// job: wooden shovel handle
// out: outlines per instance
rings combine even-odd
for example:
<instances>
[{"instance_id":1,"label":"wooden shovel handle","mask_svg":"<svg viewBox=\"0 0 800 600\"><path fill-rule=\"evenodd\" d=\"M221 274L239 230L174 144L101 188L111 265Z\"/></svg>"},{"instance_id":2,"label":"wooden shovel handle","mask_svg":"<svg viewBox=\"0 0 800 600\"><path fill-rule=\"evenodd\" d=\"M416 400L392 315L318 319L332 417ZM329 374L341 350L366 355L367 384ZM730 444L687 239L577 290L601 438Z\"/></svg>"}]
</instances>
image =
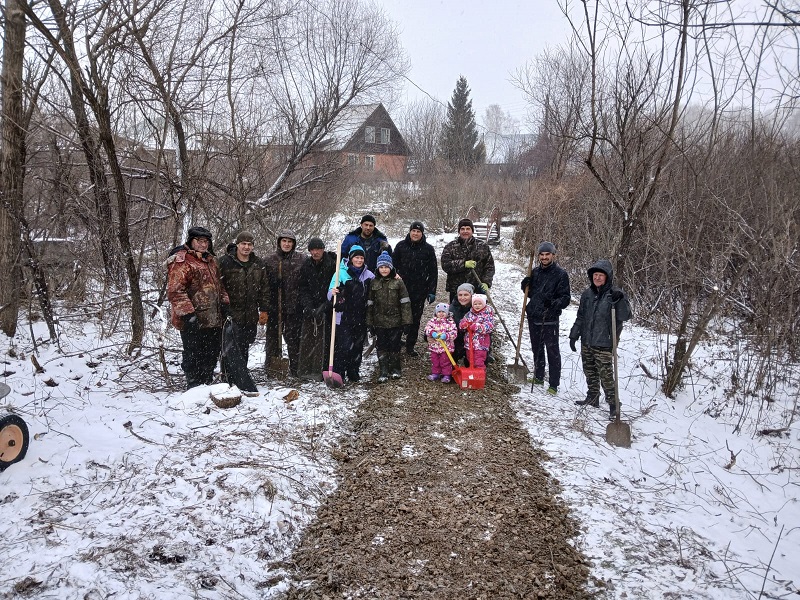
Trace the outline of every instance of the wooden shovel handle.
<instances>
[{"instance_id":1,"label":"wooden shovel handle","mask_svg":"<svg viewBox=\"0 0 800 600\"><path fill-rule=\"evenodd\" d=\"M529 296L530 283L525 288L520 319L516 350L514 364L517 367L520 356L521 343L523 332L527 301ZM530 277L534 261L534 254L532 253L529 261L527 270L525 275Z\"/></svg>"},{"instance_id":2,"label":"wooden shovel handle","mask_svg":"<svg viewBox=\"0 0 800 600\"><path fill-rule=\"evenodd\" d=\"M336 305L338 294L333 297L332 321L329 356L329 370L332 370L334 355L335 332L336 326ZM334 279L334 288L338 288L340 271L341 251L341 244L337 245L336 260L336 267Z\"/></svg>"}]
</instances>

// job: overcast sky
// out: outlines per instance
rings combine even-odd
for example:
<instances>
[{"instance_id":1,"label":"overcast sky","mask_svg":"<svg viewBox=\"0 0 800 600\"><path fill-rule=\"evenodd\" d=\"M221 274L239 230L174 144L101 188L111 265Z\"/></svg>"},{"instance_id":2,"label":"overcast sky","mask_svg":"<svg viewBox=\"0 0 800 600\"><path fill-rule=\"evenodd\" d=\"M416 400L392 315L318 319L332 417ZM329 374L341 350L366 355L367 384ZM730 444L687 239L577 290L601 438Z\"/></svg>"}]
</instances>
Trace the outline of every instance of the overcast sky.
<instances>
[{"instance_id":1,"label":"overcast sky","mask_svg":"<svg viewBox=\"0 0 800 600\"><path fill-rule=\"evenodd\" d=\"M569 26L560 11L556 0L492 0L374 0L401 29L401 40L411 62L410 80L425 92L445 103L450 99L458 77L464 74L469 84L477 121L481 123L487 105L498 104L520 121L523 131L529 130L525 126L526 104L522 95L509 81L512 73L545 48L567 41ZM403 103L424 96L422 92L409 83Z\"/></svg>"}]
</instances>

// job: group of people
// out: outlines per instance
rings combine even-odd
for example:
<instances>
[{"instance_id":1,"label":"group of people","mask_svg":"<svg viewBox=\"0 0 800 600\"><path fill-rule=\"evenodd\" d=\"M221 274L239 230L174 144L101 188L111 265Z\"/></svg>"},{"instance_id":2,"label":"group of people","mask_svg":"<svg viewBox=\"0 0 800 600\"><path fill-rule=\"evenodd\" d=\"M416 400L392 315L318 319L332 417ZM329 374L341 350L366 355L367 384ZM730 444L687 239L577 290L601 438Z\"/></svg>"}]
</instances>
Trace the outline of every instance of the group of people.
<instances>
[{"instance_id":1,"label":"group of people","mask_svg":"<svg viewBox=\"0 0 800 600\"><path fill-rule=\"evenodd\" d=\"M378 359L378 382L402 376L402 355L419 356L416 349L424 306L436 302L438 266L434 248L427 242L423 222L413 221L405 238L393 250L371 214L366 214L341 243L341 260L316 236L307 241L308 256L298 252L296 234L288 230L278 233L275 251L261 260L254 252L255 238L250 232L240 232L221 259L215 258L211 233L204 227L191 227L185 244L174 250L168 260L168 296L172 309L172 324L180 330L183 347L182 367L189 387L210 383L221 348L222 326L229 317L235 327L237 348L245 363L259 325L267 325L266 357L280 357L285 340L291 376L320 381L328 358L330 328L335 314L336 326L333 369L344 381L358 382L365 343L371 333ZM439 303L424 328L431 361L430 381L450 382L454 361L482 369L489 360L495 315L488 296L494 277L494 261L489 245L474 236L474 225L468 218L458 222L458 236L444 247L441 258L450 303ZM588 269L589 285L581 296L576 320L569 334L571 350L577 351L576 342L581 340L581 358L588 389L587 396L575 404L598 407L601 386L613 419L616 408L612 354L612 308L618 338L624 322L632 316L626 293L612 286L613 272L610 262L602 259ZM571 301L568 273L557 263L556 246L544 241L537 249L538 263L520 284L528 292L527 315L534 360L534 382L542 385L548 368L547 391L556 396L560 380L559 316Z\"/></svg>"}]
</instances>

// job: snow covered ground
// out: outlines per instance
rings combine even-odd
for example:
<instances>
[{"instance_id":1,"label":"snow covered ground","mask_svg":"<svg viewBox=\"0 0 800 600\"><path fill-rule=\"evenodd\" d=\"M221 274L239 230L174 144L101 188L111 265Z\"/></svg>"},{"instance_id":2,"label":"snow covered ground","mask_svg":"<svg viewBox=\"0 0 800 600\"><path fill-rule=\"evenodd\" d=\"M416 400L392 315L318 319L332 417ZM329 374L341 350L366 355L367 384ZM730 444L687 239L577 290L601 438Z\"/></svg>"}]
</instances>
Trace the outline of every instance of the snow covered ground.
<instances>
[{"instance_id":1,"label":"snow covered ground","mask_svg":"<svg viewBox=\"0 0 800 600\"><path fill-rule=\"evenodd\" d=\"M0 402L0 415L13 410L27 421L32 437L26 460L0 473L0 536L6 549L0 574L0 597L102 598L273 597L282 589L283 563L323 497L335 487L333 460L337 437L347 433L353 411L366 391L331 392L322 384L303 384L296 399L287 398L290 388L263 387L261 397L244 399L235 409L217 409L204 386L182 394L165 392L155 337L139 359L123 358L121 346L101 337L95 326L76 318L62 321L61 352L51 345L39 345L37 358L44 370L38 374L30 360L32 345L25 326L14 343L0 338L3 376L14 392ZM727 348L705 346L694 360L690 384L673 400L667 400L641 366L656 374L663 341L650 331L626 326L620 351L620 380L624 419L631 421L633 448L612 448L605 442L606 410L580 409L573 404L586 393L578 356L569 351L565 336L574 318L574 305L562 317L564 372L558 398L525 386L512 402L533 443L545 449L552 459L546 466L561 483L564 498L580 522L583 534L575 543L591 558L598 591L607 590L607 598L786 598L800 595L800 512L797 475L800 464L800 435L796 423L779 436L761 436L758 430L787 426L796 407L798 370L787 365L784 385L766 411L745 412L737 401L723 402L730 363ZM498 267L492 294L512 332L518 327L522 296L519 287L524 261L513 254L506 239L495 251ZM523 356L531 366L528 333L523 336ZM33 333L46 338L46 328L37 322ZM177 372L174 353L168 353L171 372ZM440 255L445 239L431 239ZM264 361L256 350L250 364ZM169 349L180 347L172 336Z\"/></svg>"}]
</instances>

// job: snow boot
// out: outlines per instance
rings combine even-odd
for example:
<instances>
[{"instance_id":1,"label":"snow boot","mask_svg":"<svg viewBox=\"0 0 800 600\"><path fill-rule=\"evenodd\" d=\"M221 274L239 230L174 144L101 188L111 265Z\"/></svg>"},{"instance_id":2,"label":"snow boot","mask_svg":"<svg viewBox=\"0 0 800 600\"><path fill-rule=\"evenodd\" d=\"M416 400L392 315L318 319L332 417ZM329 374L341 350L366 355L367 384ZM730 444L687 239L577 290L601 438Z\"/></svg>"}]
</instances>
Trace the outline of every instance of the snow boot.
<instances>
[{"instance_id":1,"label":"snow boot","mask_svg":"<svg viewBox=\"0 0 800 600\"><path fill-rule=\"evenodd\" d=\"M401 376L401 357L399 353L391 353L389 356L391 359L389 366L390 375L392 379L399 379Z\"/></svg>"},{"instance_id":2,"label":"snow boot","mask_svg":"<svg viewBox=\"0 0 800 600\"><path fill-rule=\"evenodd\" d=\"M553 396L557 396L558 394L558 392L557 387L553 386L551 386L546 390L549 395Z\"/></svg>"},{"instance_id":3,"label":"snow boot","mask_svg":"<svg viewBox=\"0 0 800 600\"><path fill-rule=\"evenodd\" d=\"M378 383L384 383L388 381L389 377L389 355L383 355L378 357L379 367L379 372Z\"/></svg>"},{"instance_id":4,"label":"snow boot","mask_svg":"<svg viewBox=\"0 0 800 600\"><path fill-rule=\"evenodd\" d=\"M440 379L440 375L438 374L431 374L426 378L430 381L435 382L439 380Z\"/></svg>"},{"instance_id":5,"label":"snow boot","mask_svg":"<svg viewBox=\"0 0 800 600\"><path fill-rule=\"evenodd\" d=\"M590 406L595 408L599 408L599 394L595 395L590 392L587 395L585 400L577 401L574 403L579 406Z\"/></svg>"}]
</instances>

